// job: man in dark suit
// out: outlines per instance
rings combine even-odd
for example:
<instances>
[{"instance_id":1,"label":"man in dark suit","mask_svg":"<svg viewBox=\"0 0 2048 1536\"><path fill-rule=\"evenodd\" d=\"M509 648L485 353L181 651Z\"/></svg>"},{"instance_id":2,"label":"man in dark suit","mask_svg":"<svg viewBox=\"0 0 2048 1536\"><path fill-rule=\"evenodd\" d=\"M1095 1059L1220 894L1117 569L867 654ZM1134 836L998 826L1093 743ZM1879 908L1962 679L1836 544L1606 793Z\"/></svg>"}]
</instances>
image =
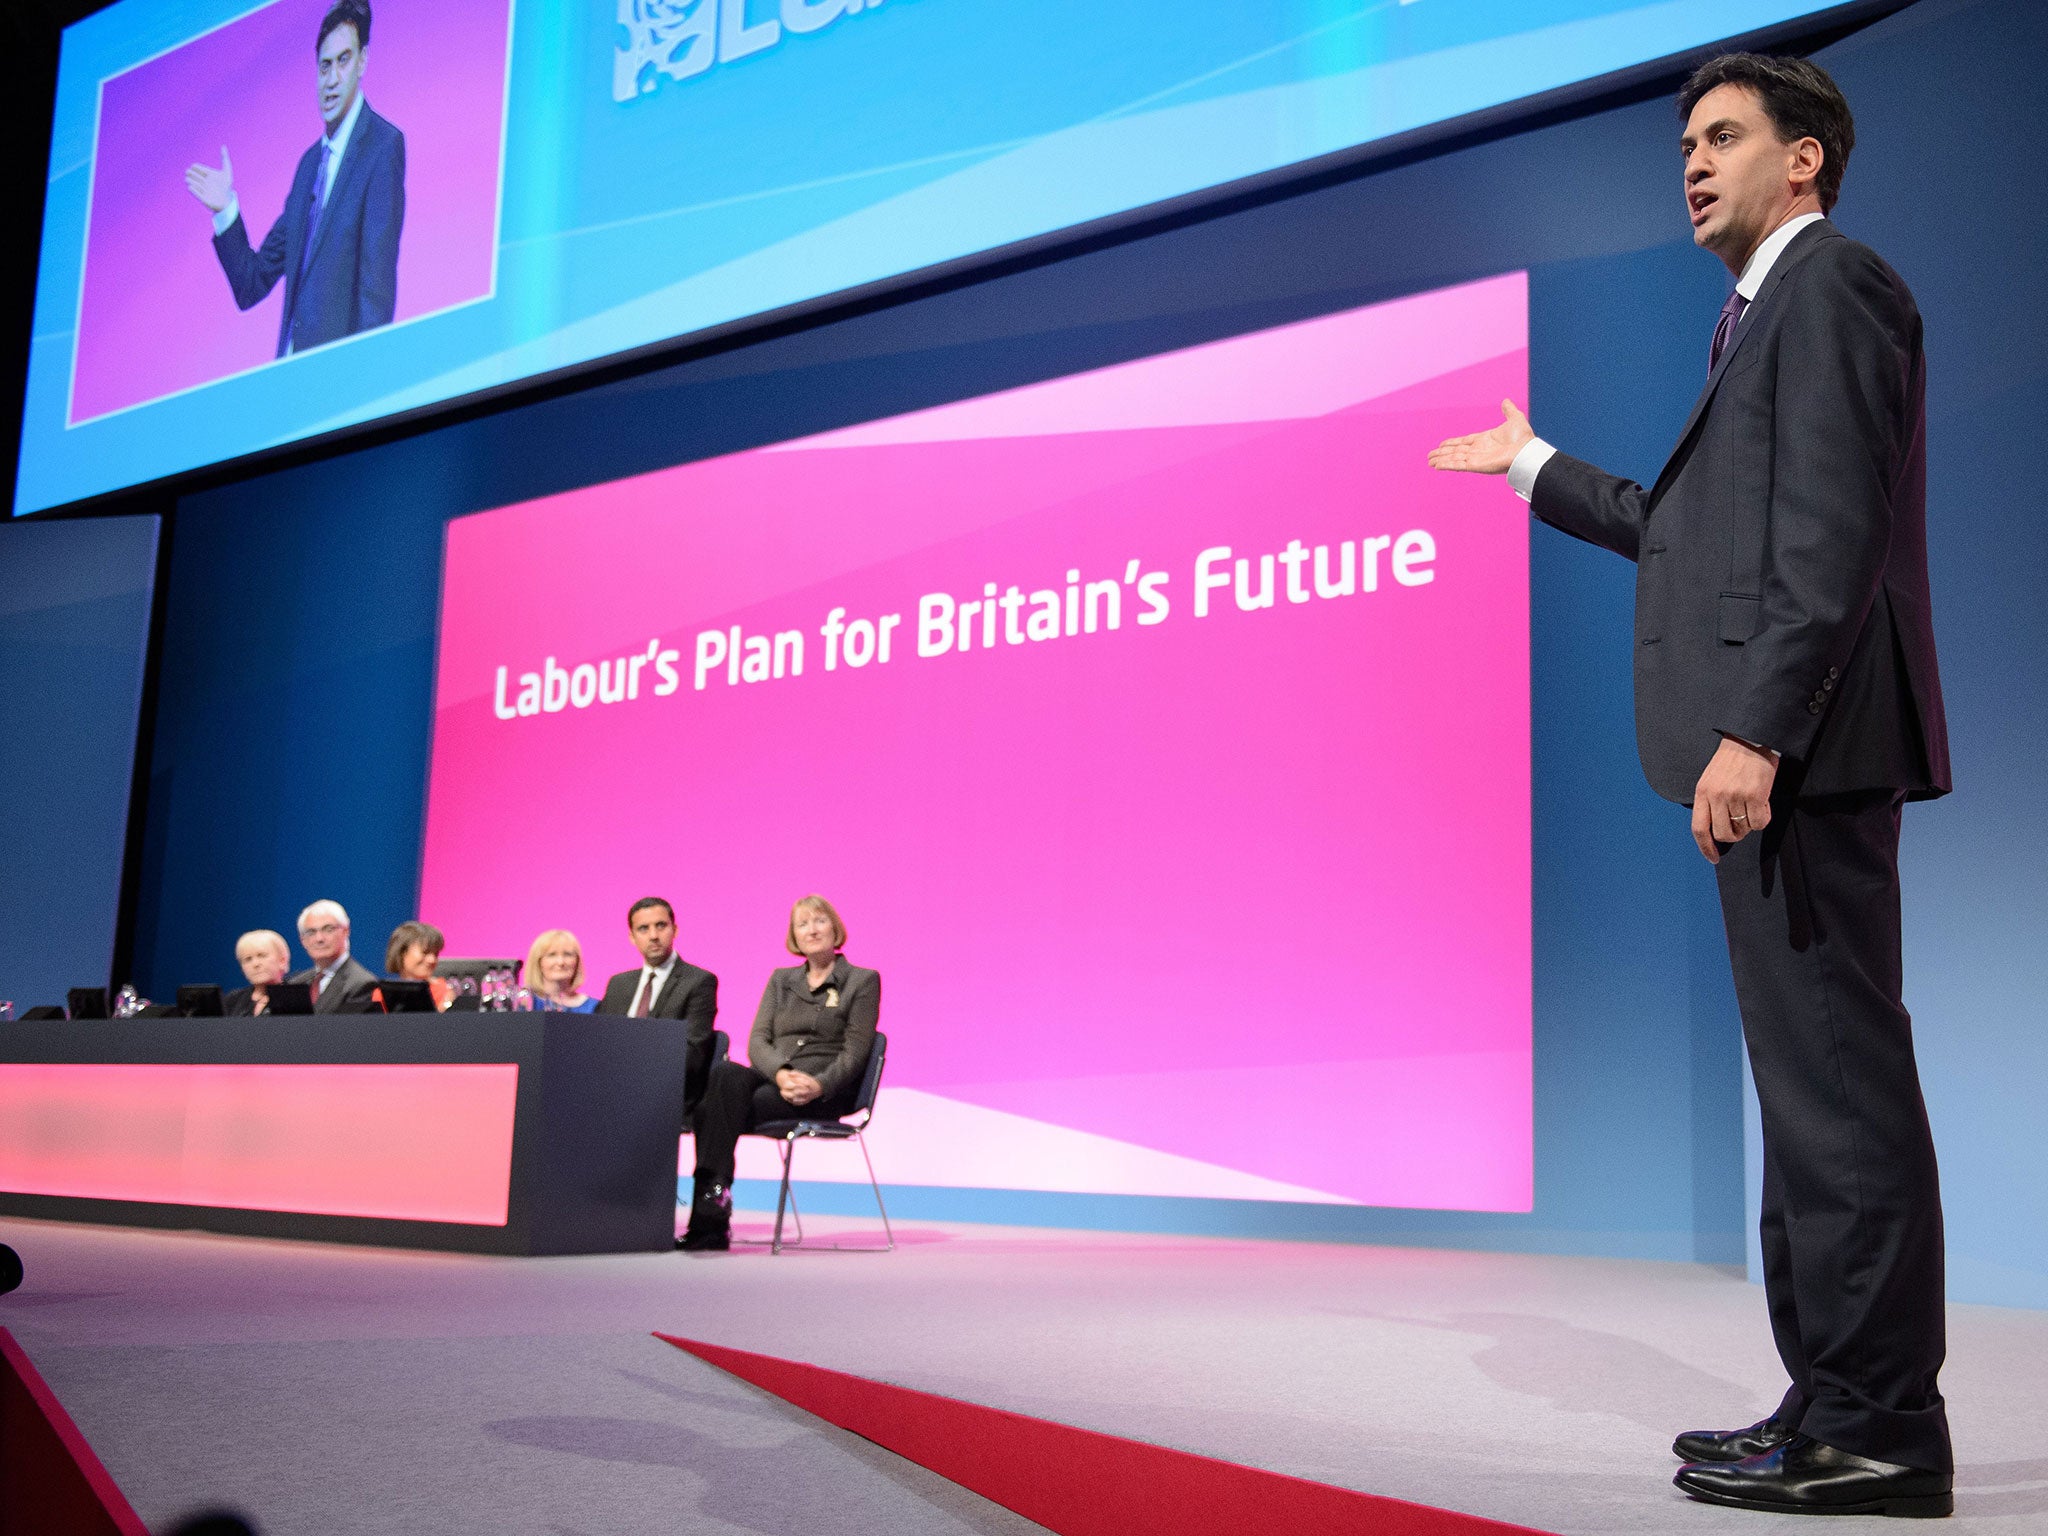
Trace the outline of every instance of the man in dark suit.
<instances>
[{"instance_id":1,"label":"man in dark suit","mask_svg":"<svg viewBox=\"0 0 2048 1536\"><path fill-rule=\"evenodd\" d=\"M287 978L289 982L309 984L313 991L314 1013L323 1014L370 1012L379 977L353 959L349 951L350 919L338 902L323 899L310 904L298 917L299 939L313 965Z\"/></svg>"},{"instance_id":2,"label":"man in dark suit","mask_svg":"<svg viewBox=\"0 0 2048 1536\"><path fill-rule=\"evenodd\" d=\"M645 897L634 903L628 913L629 933L643 957L643 966L612 976L596 1011L605 1014L673 1019L685 1022L687 1033L686 1114L701 1096L709 1071L712 1033L717 1010L717 976L680 958L673 950L677 931L672 905L660 897Z\"/></svg>"},{"instance_id":3,"label":"man in dark suit","mask_svg":"<svg viewBox=\"0 0 2048 1536\"><path fill-rule=\"evenodd\" d=\"M1947 793L1950 779L1926 562L1924 365L1919 314L1904 283L1880 258L1827 223L1855 135L1847 103L1826 73L1804 61L1731 54L1704 64L1681 93L1685 190L1696 243L1718 255L1739 279L1712 336L1707 383L1663 471L1649 491L1550 449L1509 402L1501 427L1443 443L1430 457L1437 468L1504 473L1542 521L1637 561L1635 672L1638 749L1652 788L1691 809L1694 839L1715 870L1764 1131L1762 1246L1769 1317L1792 1385L1771 1417L1745 1429L1680 1435L1678 1485L1699 1500L1759 1509L1940 1515L1952 1508L1950 1439L1937 1377L1945 1353L1941 1214L1935 1160L1903 1004L1897 850L1902 802Z\"/></svg>"},{"instance_id":4,"label":"man in dark suit","mask_svg":"<svg viewBox=\"0 0 2048 1536\"><path fill-rule=\"evenodd\" d=\"M301 158L282 211L260 248L252 248L234 189L231 160L224 145L220 167L194 163L185 173L189 191L214 214L214 247L239 308L247 310L265 298L282 277L286 287L276 355L281 357L391 322L395 311L398 250L404 214L405 143L403 133L369 107L361 92L371 24L368 0L340 0L324 16L316 45L322 136Z\"/></svg>"}]
</instances>

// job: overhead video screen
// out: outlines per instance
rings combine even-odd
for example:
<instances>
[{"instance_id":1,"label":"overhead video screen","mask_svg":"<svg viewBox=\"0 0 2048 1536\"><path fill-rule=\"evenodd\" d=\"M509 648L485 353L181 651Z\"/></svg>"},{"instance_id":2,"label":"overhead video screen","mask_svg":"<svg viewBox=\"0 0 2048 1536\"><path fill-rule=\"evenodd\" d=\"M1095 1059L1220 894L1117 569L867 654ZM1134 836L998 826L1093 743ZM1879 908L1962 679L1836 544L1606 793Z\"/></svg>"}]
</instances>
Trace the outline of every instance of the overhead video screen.
<instances>
[{"instance_id":1,"label":"overhead video screen","mask_svg":"<svg viewBox=\"0 0 2048 1536\"><path fill-rule=\"evenodd\" d=\"M738 1056L796 896L825 893L849 922L849 959L881 970L889 1068L871 1146L883 1178L899 1183L1481 1210L1528 1210L1532 1189L1528 526L1492 484L1428 471L1426 449L1527 386L1527 282L1517 273L457 520L447 538L421 907L459 953L521 954L543 929L576 932L594 978L639 964L625 931L628 904L652 892L675 903L683 956L714 971Z\"/></svg>"},{"instance_id":2,"label":"overhead video screen","mask_svg":"<svg viewBox=\"0 0 2048 1536\"><path fill-rule=\"evenodd\" d=\"M1804 0L1301 0L1284 5L1198 0L424 0L120 0L64 34L16 510L33 511L501 386L1403 132L1825 8Z\"/></svg>"}]
</instances>

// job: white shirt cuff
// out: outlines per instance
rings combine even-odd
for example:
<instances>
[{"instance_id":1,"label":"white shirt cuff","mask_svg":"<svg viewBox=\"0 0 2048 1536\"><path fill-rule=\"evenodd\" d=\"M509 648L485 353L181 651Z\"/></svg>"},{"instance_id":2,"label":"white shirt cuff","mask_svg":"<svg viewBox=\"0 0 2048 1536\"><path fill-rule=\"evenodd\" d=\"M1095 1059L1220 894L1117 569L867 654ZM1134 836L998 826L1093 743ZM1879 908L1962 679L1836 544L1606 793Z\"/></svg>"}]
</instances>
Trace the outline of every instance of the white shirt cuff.
<instances>
[{"instance_id":1,"label":"white shirt cuff","mask_svg":"<svg viewBox=\"0 0 2048 1536\"><path fill-rule=\"evenodd\" d=\"M238 197L231 196L227 204L218 212L213 215L212 222L215 235L223 235L240 217Z\"/></svg>"},{"instance_id":2,"label":"white shirt cuff","mask_svg":"<svg viewBox=\"0 0 2048 1536\"><path fill-rule=\"evenodd\" d=\"M1557 450L1539 437L1533 439L1518 452L1507 471L1507 479L1510 489L1525 502L1530 501L1538 474Z\"/></svg>"}]
</instances>

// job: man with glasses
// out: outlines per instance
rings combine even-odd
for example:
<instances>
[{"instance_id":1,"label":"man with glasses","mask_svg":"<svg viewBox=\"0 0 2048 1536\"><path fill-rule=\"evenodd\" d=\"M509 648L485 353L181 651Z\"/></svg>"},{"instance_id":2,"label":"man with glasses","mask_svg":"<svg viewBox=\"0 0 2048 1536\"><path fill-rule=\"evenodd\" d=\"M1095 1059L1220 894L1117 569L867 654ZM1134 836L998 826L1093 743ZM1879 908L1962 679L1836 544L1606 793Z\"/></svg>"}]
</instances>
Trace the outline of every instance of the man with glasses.
<instances>
[{"instance_id":1,"label":"man with glasses","mask_svg":"<svg viewBox=\"0 0 2048 1536\"><path fill-rule=\"evenodd\" d=\"M312 965L288 978L291 982L311 985L317 1014L358 1013L368 1011L379 978L349 954L350 923L347 913L336 901L321 899L307 906L298 918L298 935Z\"/></svg>"}]
</instances>

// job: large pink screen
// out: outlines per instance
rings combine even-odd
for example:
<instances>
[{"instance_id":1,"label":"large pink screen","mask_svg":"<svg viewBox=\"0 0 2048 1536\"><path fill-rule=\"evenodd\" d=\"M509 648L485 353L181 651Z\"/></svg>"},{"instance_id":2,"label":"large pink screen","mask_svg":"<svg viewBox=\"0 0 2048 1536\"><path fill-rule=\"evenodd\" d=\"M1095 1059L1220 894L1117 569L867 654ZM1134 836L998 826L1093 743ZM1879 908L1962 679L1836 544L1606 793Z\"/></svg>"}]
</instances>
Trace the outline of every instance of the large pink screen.
<instances>
[{"instance_id":1,"label":"large pink screen","mask_svg":"<svg viewBox=\"0 0 2048 1536\"><path fill-rule=\"evenodd\" d=\"M1526 277L1512 274L808 439L468 517L449 528L422 905L457 953L521 953L543 927L574 929L596 977L635 964L623 915L634 897L660 893L677 906L683 954L721 975L722 1025L743 1045L793 897L822 891L848 918L850 959L882 971L890 1067L871 1142L881 1177L896 1183L1526 1211L1531 1195L1527 525L1493 483L1430 473L1425 449L1526 392Z\"/></svg>"}]
</instances>

